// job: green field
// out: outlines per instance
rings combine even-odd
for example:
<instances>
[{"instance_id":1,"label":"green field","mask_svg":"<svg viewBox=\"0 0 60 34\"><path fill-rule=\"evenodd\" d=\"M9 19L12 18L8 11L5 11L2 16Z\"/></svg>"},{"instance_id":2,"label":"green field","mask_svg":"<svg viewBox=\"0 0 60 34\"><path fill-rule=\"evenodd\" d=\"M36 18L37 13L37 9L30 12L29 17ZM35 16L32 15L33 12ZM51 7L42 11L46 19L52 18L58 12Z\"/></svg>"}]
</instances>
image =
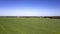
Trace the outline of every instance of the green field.
<instances>
[{"instance_id":1,"label":"green field","mask_svg":"<svg viewBox=\"0 0 60 34\"><path fill-rule=\"evenodd\" d=\"M60 19L54 19L42 18L0 18L0 34L60 34Z\"/></svg>"}]
</instances>

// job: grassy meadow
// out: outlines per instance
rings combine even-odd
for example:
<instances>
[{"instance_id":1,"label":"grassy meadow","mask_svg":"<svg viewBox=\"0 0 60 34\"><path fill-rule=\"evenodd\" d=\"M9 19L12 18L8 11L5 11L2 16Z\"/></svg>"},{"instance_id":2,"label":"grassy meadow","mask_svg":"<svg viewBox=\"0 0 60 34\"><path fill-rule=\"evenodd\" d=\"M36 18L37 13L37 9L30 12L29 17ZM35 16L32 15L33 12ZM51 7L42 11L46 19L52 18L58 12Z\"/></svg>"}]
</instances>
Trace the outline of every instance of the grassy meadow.
<instances>
[{"instance_id":1,"label":"grassy meadow","mask_svg":"<svg viewBox=\"0 0 60 34\"><path fill-rule=\"evenodd\" d=\"M0 34L60 34L60 19L54 19L42 18L0 18Z\"/></svg>"}]
</instances>

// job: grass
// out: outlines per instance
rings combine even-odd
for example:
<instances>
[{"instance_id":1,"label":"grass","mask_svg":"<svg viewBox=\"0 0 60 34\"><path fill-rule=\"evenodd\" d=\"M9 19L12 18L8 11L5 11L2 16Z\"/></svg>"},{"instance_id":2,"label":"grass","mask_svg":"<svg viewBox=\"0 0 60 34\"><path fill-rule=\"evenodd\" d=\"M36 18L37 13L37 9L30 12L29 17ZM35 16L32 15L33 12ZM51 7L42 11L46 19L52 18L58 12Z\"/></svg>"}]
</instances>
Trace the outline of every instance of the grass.
<instances>
[{"instance_id":1,"label":"grass","mask_svg":"<svg viewBox=\"0 0 60 34\"><path fill-rule=\"evenodd\" d=\"M42 18L0 18L0 34L60 34L60 19L54 19Z\"/></svg>"}]
</instances>

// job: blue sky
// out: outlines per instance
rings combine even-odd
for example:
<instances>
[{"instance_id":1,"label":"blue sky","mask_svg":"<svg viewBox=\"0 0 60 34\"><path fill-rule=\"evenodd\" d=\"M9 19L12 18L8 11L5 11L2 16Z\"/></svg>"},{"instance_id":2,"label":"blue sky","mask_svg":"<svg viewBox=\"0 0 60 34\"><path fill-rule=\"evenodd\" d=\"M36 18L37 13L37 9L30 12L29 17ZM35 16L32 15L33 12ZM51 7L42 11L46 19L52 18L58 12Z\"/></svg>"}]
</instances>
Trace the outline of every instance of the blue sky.
<instances>
[{"instance_id":1,"label":"blue sky","mask_svg":"<svg viewBox=\"0 0 60 34\"><path fill-rule=\"evenodd\" d=\"M0 0L0 16L60 16L60 1L58 0Z\"/></svg>"}]
</instances>

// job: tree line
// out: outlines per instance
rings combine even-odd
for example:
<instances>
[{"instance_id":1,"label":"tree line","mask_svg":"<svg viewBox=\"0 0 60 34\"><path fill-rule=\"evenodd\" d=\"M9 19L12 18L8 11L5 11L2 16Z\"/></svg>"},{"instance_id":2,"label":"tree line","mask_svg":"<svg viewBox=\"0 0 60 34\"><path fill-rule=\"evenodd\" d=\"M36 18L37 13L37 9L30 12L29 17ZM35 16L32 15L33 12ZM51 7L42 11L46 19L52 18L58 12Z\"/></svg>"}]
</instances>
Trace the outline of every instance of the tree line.
<instances>
[{"instance_id":1,"label":"tree line","mask_svg":"<svg viewBox=\"0 0 60 34\"><path fill-rule=\"evenodd\" d=\"M45 18L56 19L60 19L60 16L0 16L0 18Z\"/></svg>"}]
</instances>

